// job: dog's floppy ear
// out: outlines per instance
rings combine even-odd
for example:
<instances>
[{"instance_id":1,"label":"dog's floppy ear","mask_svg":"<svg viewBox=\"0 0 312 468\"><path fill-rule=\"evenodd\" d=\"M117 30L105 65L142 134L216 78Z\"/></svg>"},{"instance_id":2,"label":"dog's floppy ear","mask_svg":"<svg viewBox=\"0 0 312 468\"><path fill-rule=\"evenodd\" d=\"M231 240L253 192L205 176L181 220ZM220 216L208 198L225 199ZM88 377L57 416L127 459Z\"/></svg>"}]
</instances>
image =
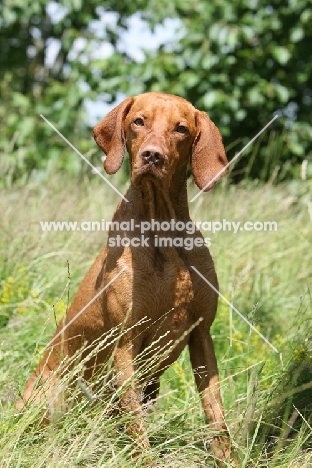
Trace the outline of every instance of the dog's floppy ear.
<instances>
[{"instance_id":1,"label":"dog's floppy ear","mask_svg":"<svg viewBox=\"0 0 312 468\"><path fill-rule=\"evenodd\" d=\"M191 164L192 173L196 184L201 190L207 191L211 189L215 184L227 171L227 167L228 161L225 152L220 132L205 112L197 111L195 116L197 129L197 134L192 147Z\"/></svg>"},{"instance_id":2,"label":"dog's floppy ear","mask_svg":"<svg viewBox=\"0 0 312 468\"><path fill-rule=\"evenodd\" d=\"M125 138L124 123L126 116L129 111L134 99L132 96L123 100L120 104L110 111L100 123L96 125L92 132L92 134L97 144L106 155L104 166L105 171L109 174L113 174L117 172L121 166L124 157L125 147Z\"/></svg>"}]
</instances>

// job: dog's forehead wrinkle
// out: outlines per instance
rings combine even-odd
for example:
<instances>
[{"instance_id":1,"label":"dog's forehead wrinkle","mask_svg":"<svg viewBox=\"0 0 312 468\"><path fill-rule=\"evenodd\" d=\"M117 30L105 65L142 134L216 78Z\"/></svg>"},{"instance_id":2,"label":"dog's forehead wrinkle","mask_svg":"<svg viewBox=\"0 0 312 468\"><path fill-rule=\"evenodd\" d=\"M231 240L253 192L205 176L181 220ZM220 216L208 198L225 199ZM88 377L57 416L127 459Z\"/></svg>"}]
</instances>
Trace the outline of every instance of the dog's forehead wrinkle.
<instances>
[{"instance_id":1,"label":"dog's forehead wrinkle","mask_svg":"<svg viewBox=\"0 0 312 468\"><path fill-rule=\"evenodd\" d=\"M133 117L141 115L144 119L151 120L159 124L162 122L172 123L174 121L177 125L183 122L191 124L195 123L195 108L189 103L180 97L182 103L177 97L175 99L158 96L149 101L146 100L146 95L140 95L133 105L131 110L131 114Z\"/></svg>"}]
</instances>

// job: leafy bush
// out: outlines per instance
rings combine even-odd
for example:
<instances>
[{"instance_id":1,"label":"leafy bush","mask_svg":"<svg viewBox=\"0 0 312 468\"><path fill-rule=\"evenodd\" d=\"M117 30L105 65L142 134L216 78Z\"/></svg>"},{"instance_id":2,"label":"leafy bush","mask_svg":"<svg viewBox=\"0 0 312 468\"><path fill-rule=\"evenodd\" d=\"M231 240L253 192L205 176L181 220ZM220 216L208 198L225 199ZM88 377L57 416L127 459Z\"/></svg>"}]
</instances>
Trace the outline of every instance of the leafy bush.
<instances>
[{"instance_id":1,"label":"leafy bush","mask_svg":"<svg viewBox=\"0 0 312 468\"><path fill-rule=\"evenodd\" d=\"M178 94L188 99L197 107L208 112L223 134L230 158L278 112L281 116L260 139L252 151L248 150L235 165L234 180L250 177L263 180L299 177L304 163L307 177L312 177L311 151L312 131L309 123L312 119L311 61L306 60L310 53L312 34L310 25L312 16L311 0L292 1L287 4L281 0L270 2L240 0L231 4L227 0L207 2L202 0L188 4L182 0L150 2L139 0L130 2L92 1L83 3L79 1L67 2L63 5L45 0L35 2L15 0L1 3L0 62L0 117L5 123L0 130L0 173L8 181L28 176L44 177L46 169L59 169L79 175L84 168L79 157L71 157L72 151L39 116L43 114L84 154L96 165L100 165L99 156L91 140L85 103L110 103L123 96L152 90ZM132 19L144 21L152 32L161 24L166 28L176 28L170 40L162 41L156 52L145 50L143 42L140 60L134 56L131 41L122 47L123 32L129 31Z\"/></svg>"}]
</instances>

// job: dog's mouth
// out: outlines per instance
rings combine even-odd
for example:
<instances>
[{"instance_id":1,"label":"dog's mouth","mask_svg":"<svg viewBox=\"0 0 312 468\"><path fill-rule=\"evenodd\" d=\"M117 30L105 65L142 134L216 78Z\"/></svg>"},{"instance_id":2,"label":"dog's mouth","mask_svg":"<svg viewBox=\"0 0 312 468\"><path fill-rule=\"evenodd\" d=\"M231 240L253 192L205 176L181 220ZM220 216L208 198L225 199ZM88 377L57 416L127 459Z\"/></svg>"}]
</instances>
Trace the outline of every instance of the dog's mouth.
<instances>
[{"instance_id":1,"label":"dog's mouth","mask_svg":"<svg viewBox=\"0 0 312 468\"><path fill-rule=\"evenodd\" d=\"M133 175L133 183L137 185L141 184L144 180L148 180L163 179L165 175L164 166L160 167L152 163L142 164L139 168L134 168Z\"/></svg>"}]
</instances>

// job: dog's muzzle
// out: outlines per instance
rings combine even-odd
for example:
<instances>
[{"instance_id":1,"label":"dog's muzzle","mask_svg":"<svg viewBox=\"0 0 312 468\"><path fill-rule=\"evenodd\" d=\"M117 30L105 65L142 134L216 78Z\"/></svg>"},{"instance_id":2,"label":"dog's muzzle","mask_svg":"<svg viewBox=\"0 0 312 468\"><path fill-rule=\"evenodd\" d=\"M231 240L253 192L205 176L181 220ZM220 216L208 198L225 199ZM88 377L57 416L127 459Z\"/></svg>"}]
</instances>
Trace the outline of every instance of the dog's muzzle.
<instances>
[{"instance_id":1,"label":"dog's muzzle","mask_svg":"<svg viewBox=\"0 0 312 468\"><path fill-rule=\"evenodd\" d=\"M157 168L161 168L164 163L165 159L165 153L161 147L159 146L153 145L150 145L146 146L141 150L140 155L142 162L144 166L148 165L149 166L153 165L157 167Z\"/></svg>"}]
</instances>

